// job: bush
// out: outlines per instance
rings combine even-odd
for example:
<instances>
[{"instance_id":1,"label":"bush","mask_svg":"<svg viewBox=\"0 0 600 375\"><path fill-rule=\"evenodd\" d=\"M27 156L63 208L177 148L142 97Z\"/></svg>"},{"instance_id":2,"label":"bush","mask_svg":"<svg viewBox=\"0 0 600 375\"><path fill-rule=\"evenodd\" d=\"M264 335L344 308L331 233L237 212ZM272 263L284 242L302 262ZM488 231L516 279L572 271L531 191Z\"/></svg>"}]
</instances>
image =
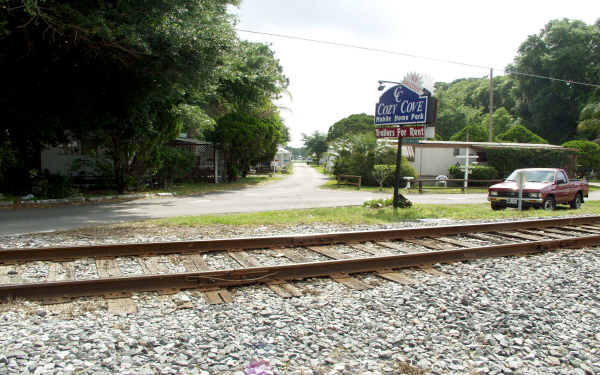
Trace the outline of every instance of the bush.
<instances>
[{"instance_id":1,"label":"bush","mask_svg":"<svg viewBox=\"0 0 600 375\"><path fill-rule=\"evenodd\" d=\"M68 197L72 195L74 191L70 177L57 174L46 173L40 176L37 175L37 171L30 171L30 175L33 177L32 192L37 198L55 199L59 199Z\"/></svg>"},{"instance_id":2,"label":"bush","mask_svg":"<svg viewBox=\"0 0 600 375\"><path fill-rule=\"evenodd\" d=\"M184 149L167 146L160 151L160 166L157 173L157 176L161 184L166 187L178 179L183 179L192 175L192 173L196 164L196 156L193 152Z\"/></svg>"},{"instance_id":3,"label":"bush","mask_svg":"<svg viewBox=\"0 0 600 375\"><path fill-rule=\"evenodd\" d=\"M564 147L577 149L579 150L577 160L576 172L578 176L590 176L594 171L596 172L600 171L600 145L594 142L582 140L572 140L561 145Z\"/></svg>"},{"instance_id":4,"label":"bush","mask_svg":"<svg viewBox=\"0 0 600 375\"><path fill-rule=\"evenodd\" d=\"M498 142L506 142L525 143L544 144L549 143L544 139L531 131L525 127L521 125L517 125L512 127L505 132L498 135L495 139Z\"/></svg>"},{"instance_id":5,"label":"bush","mask_svg":"<svg viewBox=\"0 0 600 375\"><path fill-rule=\"evenodd\" d=\"M452 141L467 141L467 130L469 133L469 142L484 142L488 141L488 130L486 127L479 125L470 125L465 127L458 132L452 135L449 140Z\"/></svg>"},{"instance_id":6,"label":"bush","mask_svg":"<svg viewBox=\"0 0 600 375\"><path fill-rule=\"evenodd\" d=\"M498 171L494 167L483 165L472 165L468 168L472 171L469 175L469 179L478 180L490 180L498 178ZM460 179L464 178L464 171L459 168L461 166L455 165L449 167L449 175L451 179Z\"/></svg>"},{"instance_id":7,"label":"bush","mask_svg":"<svg viewBox=\"0 0 600 375\"><path fill-rule=\"evenodd\" d=\"M533 168L537 167L556 168L564 168L570 176L575 171L574 152L567 150L545 150L533 149L511 148L486 148L487 165L494 167L498 172L498 177L507 177L513 170L521 168Z\"/></svg>"},{"instance_id":8,"label":"bush","mask_svg":"<svg viewBox=\"0 0 600 375\"><path fill-rule=\"evenodd\" d=\"M344 174L353 175L358 175L362 177L362 184L366 186L379 186L376 178L374 174L375 169L374 165L392 165L395 171L396 157L396 147L391 147L376 143L376 137L371 133L366 134L356 135L344 140L337 151L339 155L335 161L333 172L334 175ZM408 163L406 159L402 157L401 172L401 176L409 176L416 177L416 172ZM384 186L388 186L393 185L393 177L388 179Z\"/></svg>"},{"instance_id":9,"label":"bush","mask_svg":"<svg viewBox=\"0 0 600 375\"><path fill-rule=\"evenodd\" d=\"M490 184L486 182L471 182L471 180L492 180L498 178L498 171L494 167L483 165L472 165L468 168L472 171L469 175L469 184L472 186L487 186ZM459 165L454 165L449 167L449 175L451 179L464 179L464 170L461 170Z\"/></svg>"}]
</instances>

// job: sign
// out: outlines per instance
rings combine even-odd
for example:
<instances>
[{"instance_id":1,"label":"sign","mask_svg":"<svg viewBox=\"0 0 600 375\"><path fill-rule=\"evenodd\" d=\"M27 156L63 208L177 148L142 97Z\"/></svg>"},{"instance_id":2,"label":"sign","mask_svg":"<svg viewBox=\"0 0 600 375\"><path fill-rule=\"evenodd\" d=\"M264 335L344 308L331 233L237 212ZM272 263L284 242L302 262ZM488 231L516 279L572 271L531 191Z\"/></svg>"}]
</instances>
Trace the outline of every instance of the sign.
<instances>
[{"instance_id":1,"label":"sign","mask_svg":"<svg viewBox=\"0 0 600 375\"><path fill-rule=\"evenodd\" d=\"M414 126L392 127L385 127L375 128L375 134L377 138L404 138L408 137L413 138L425 138L425 126L421 125L416 125Z\"/></svg>"},{"instance_id":2,"label":"sign","mask_svg":"<svg viewBox=\"0 0 600 375\"><path fill-rule=\"evenodd\" d=\"M417 124L424 124L428 123L428 108L430 97L419 93L403 84L399 84L390 88L382 94L375 108L375 125L391 125L396 124L400 125Z\"/></svg>"}]
</instances>

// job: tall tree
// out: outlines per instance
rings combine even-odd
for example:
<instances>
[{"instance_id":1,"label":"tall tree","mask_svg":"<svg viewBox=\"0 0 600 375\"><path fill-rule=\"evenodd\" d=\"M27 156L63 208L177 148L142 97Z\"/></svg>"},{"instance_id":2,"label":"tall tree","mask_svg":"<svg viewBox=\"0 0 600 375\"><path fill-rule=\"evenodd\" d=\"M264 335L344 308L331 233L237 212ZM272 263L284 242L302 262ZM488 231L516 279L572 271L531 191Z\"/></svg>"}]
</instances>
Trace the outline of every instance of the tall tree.
<instances>
[{"instance_id":1,"label":"tall tree","mask_svg":"<svg viewBox=\"0 0 600 375\"><path fill-rule=\"evenodd\" d=\"M175 108L181 103L198 104L213 89L222 56L235 38L231 19L227 12L228 0L208 0L200 2L191 0L137 0L110 2L89 0L0 0L0 24L2 28L0 35L0 72L3 89L0 100L8 108L0 131L7 132L19 154L23 169L39 168L39 153L43 146L63 141L69 136L92 137L111 154L120 191L124 189L126 176L151 159L155 148L178 132Z\"/></svg>"},{"instance_id":2,"label":"tall tree","mask_svg":"<svg viewBox=\"0 0 600 375\"><path fill-rule=\"evenodd\" d=\"M519 49L513 65L508 70L525 74L513 74L518 86L518 116L522 118L528 128L553 143L560 143L575 136L577 120L581 110L594 90L592 87L567 82L537 78L536 75L547 76L580 82L598 82L600 75L600 23L588 25L581 21L564 19L550 21L539 34L529 36Z\"/></svg>"},{"instance_id":3,"label":"tall tree","mask_svg":"<svg viewBox=\"0 0 600 375\"><path fill-rule=\"evenodd\" d=\"M353 114L336 122L328 129L327 140L329 142L342 137L367 132L374 132L374 116L362 113L360 114Z\"/></svg>"},{"instance_id":4,"label":"tall tree","mask_svg":"<svg viewBox=\"0 0 600 375\"><path fill-rule=\"evenodd\" d=\"M577 127L577 138L584 139L594 141L600 143L600 102L593 102L588 104L582 109Z\"/></svg>"},{"instance_id":5,"label":"tall tree","mask_svg":"<svg viewBox=\"0 0 600 375\"><path fill-rule=\"evenodd\" d=\"M317 163L319 163L320 158L322 154L326 152L328 148L327 139L326 134L316 131L315 131L310 135L303 134L303 139L304 145L309 155L315 154Z\"/></svg>"},{"instance_id":6,"label":"tall tree","mask_svg":"<svg viewBox=\"0 0 600 375\"><path fill-rule=\"evenodd\" d=\"M229 180L234 181L240 176L245 176L251 166L261 162L271 162L276 153L278 145L282 143L284 135L283 125L277 113L273 112L266 116L236 112L233 112L224 116L217 121L217 125L210 139L219 145L226 154L228 168L227 175Z\"/></svg>"}]
</instances>

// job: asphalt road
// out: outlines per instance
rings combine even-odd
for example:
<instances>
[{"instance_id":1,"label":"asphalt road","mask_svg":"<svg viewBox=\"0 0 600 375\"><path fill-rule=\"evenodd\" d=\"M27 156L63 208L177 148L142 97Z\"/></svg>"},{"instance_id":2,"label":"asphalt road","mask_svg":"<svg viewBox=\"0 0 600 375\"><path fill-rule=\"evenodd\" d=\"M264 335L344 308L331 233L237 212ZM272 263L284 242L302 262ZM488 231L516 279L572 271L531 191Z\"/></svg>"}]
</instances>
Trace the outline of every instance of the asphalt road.
<instances>
[{"instance_id":1,"label":"asphalt road","mask_svg":"<svg viewBox=\"0 0 600 375\"><path fill-rule=\"evenodd\" d=\"M327 178L304 164L295 164L293 175L287 176L283 179L258 186L231 191L204 194L200 196L140 199L124 202L77 206L68 206L48 208L29 208L14 210L0 210L0 236L29 233L56 231L105 224L166 217L229 213L251 212L338 206L359 205L368 199L389 198L389 194L360 191L318 189L320 185L324 184ZM415 203L450 204L482 203L486 202L486 194L425 194L406 196ZM600 199L600 192L594 192L592 199Z\"/></svg>"}]
</instances>

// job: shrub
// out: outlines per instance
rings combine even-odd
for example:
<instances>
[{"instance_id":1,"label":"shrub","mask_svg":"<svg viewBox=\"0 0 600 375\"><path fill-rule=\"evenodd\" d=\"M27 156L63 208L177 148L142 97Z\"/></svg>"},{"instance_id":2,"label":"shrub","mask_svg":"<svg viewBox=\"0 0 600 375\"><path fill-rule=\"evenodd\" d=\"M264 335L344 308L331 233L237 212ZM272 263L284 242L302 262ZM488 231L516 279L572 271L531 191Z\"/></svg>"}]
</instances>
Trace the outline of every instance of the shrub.
<instances>
[{"instance_id":1,"label":"shrub","mask_svg":"<svg viewBox=\"0 0 600 375\"><path fill-rule=\"evenodd\" d=\"M544 139L531 131L525 127L521 125L515 125L503 133L500 134L495 138L497 142L506 142L525 143L544 144L549 143Z\"/></svg>"},{"instance_id":2,"label":"shrub","mask_svg":"<svg viewBox=\"0 0 600 375\"><path fill-rule=\"evenodd\" d=\"M385 164L375 164L373 170L373 175L375 179L376 179L378 183L380 188L382 188L384 183L394 174L395 170L395 165Z\"/></svg>"},{"instance_id":3,"label":"shrub","mask_svg":"<svg viewBox=\"0 0 600 375\"><path fill-rule=\"evenodd\" d=\"M177 179L182 179L191 175L196 164L196 156L193 152L184 149L167 146L160 151L161 159L160 166L157 173L157 176L161 184L166 187L171 184Z\"/></svg>"},{"instance_id":4,"label":"shrub","mask_svg":"<svg viewBox=\"0 0 600 375\"><path fill-rule=\"evenodd\" d=\"M57 199L65 198L71 196L74 191L70 177L56 174L45 173L39 176L37 175L37 171L30 171L30 174L33 179L32 192L35 196L40 198Z\"/></svg>"},{"instance_id":5,"label":"shrub","mask_svg":"<svg viewBox=\"0 0 600 375\"><path fill-rule=\"evenodd\" d=\"M472 171L469 175L469 180L492 180L498 178L498 172L495 168L491 166L481 165L472 165L468 168ZM464 179L464 170L461 170L459 165L454 165L449 167L449 175L451 179ZM478 186L478 185L485 186L490 185L484 182L480 183L471 183L471 185Z\"/></svg>"},{"instance_id":6,"label":"shrub","mask_svg":"<svg viewBox=\"0 0 600 375\"><path fill-rule=\"evenodd\" d=\"M486 148L487 165L496 168L499 177L507 177L513 170L521 168L533 168L537 167L558 168L564 168L570 176L575 170L574 155L573 151L565 150L545 150L533 149L511 148Z\"/></svg>"},{"instance_id":7,"label":"shrub","mask_svg":"<svg viewBox=\"0 0 600 375\"><path fill-rule=\"evenodd\" d=\"M479 125L470 125L465 127L458 132L452 135L449 140L452 141L467 141L467 130L469 133L469 141L474 142L484 142L488 140L488 131L486 127Z\"/></svg>"},{"instance_id":8,"label":"shrub","mask_svg":"<svg viewBox=\"0 0 600 375\"><path fill-rule=\"evenodd\" d=\"M569 148L574 148L579 150L577 160L576 173L580 176L590 176L594 171L596 172L600 171L600 145L594 142L582 140L573 140L565 143L561 146Z\"/></svg>"},{"instance_id":9,"label":"shrub","mask_svg":"<svg viewBox=\"0 0 600 375\"><path fill-rule=\"evenodd\" d=\"M370 133L352 136L340 142L337 150L338 156L335 161L333 172L334 175L342 174L357 175L361 175L363 185L368 186L378 186L377 180L374 174L375 170L374 165L393 165L395 171L396 157L396 147L391 147L377 143L374 134ZM416 172L408 163L406 159L402 157L401 170L401 175L416 177ZM383 185L388 186L393 185L393 178L388 178L388 182Z\"/></svg>"}]
</instances>

